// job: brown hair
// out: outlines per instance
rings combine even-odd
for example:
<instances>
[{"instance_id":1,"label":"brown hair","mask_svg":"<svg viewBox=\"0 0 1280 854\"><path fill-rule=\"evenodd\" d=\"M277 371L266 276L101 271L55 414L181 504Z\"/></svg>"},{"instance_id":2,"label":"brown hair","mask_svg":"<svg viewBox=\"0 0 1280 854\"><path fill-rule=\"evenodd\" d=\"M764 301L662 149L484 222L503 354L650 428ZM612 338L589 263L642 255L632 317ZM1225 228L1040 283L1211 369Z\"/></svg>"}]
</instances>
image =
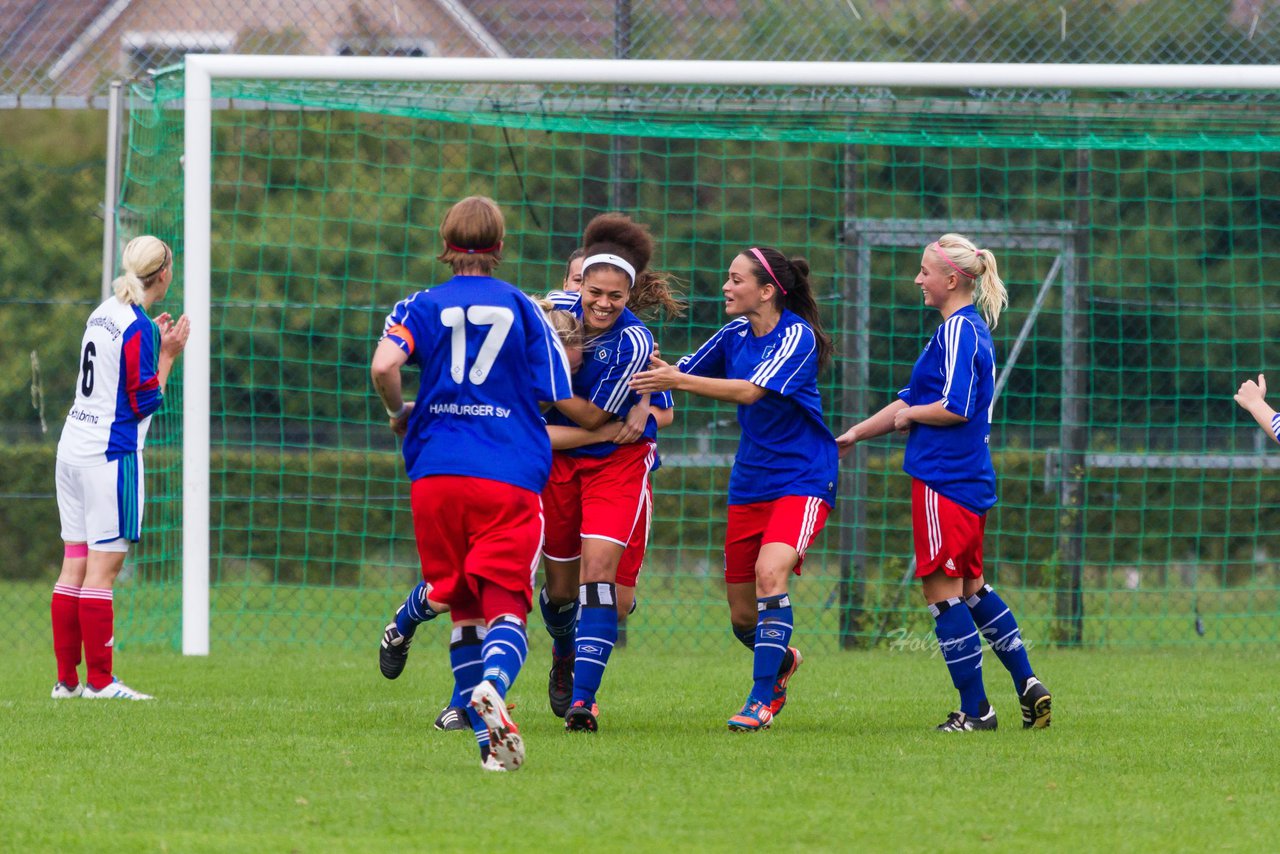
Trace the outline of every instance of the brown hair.
<instances>
[{"instance_id":1,"label":"brown hair","mask_svg":"<svg viewBox=\"0 0 1280 854\"><path fill-rule=\"evenodd\" d=\"M583 259L586 254L584 248L577 248L570 254L566 260L566 265L563 278L563 282L567 283L572 273L572 265L575 260Z\"/></svg>"},{"instance_id":2,"label":"brown hair","mask_svg":"<svg viewBox=\"0 0 1280 854\"><path fill-rule=\"evenodd\" d=\"M463 269L478 269L485 275L491 274L501 261L501 247L505 230L503 214L497 204L492 199L482 196L470 196L454 204L444 217L440 229L444 250L437 256L438 260L451 265L456 274Z\"/></svg>"},{"instance_id":3,"label":"brown hair","mask_svg":"<svg viewBox=\"0 0 1280 854\"><path fill-rule=\"evenodd\" d=\"M583 236L584 257L600 254L614 254L624 259L635 268L635 279L630 288L626 306L636 314L661 312L668 317L681 316L685 308L684 302L672 289L673 279L668 274L647 269L654 250L655 242L647 227L635 222L623 214L612 213L596 216L587 226ZM601 264L618 270L625 272L613 265ZM583 269L584 285L587 272Z\"/></svg>"},{"instance_id":4,"label":"brown hair","mask_svg":"<svg viewBox=\"0 0 1280 854\"><path fill-rule=\"evenodd\" d=\"M760 286L773 285L775 290L774 303L779 310L788 309L807 322L814 332L818 348L819 370L825 368L832 358L834 351L833 343L822 327L819 311L809 279L810 268L806 259L798 256L787 259L779 250L769 247L756 247L768 264L767 270L749 249L740 254L751 262L756 281Z\"/></svg>"}]
</instances>

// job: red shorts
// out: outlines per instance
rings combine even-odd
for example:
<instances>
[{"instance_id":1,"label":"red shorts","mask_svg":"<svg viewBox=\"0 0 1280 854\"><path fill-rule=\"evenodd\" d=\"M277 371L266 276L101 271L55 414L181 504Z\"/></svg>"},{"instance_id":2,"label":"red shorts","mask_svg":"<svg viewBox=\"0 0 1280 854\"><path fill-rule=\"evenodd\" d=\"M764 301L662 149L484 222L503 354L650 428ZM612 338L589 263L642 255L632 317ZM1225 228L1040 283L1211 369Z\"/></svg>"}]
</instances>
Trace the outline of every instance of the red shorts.
<instances>
[{"instance_id":1,"label":"red shorts","mask_svg":"<svg viewBox=\"0 0 1280 854\"><path fill-rule=\"evenodd\" d=\"M983 575L983 543L986 515L976 513L939 494L917 479L913 479L912 492L912 523L917 577L928 576L940 568L949 577L977 578Z\"/></svg>"},{"instance_id":2,"label":"red shorts","mask_svg":"<svg viewBox=\"0 0 1280 854\"><path fill-rule=\"evenodd\" d=\"M454 620L498 617L483 612L479 600L481 581L515 595L494 597L509 603L523 602L524 612L516 615L523 618L531 609L533 577L541 551L543 524L539 494L502 482L472 477L441 475L416 479L411 486L411 503L416 541L424 580L432 585L431 599L450 605Z\"/></svg>"},{"instance_id":3,"label":"red shorts","mask_svg":"<svg viewBox=\"0 0 1280 854\"><path fill-rule=\"evenodd\" d=\"M652 518L652 488L650 483L646 489L643 513L633 532L619 563L616 576L616 584L620 586L635 587L645 556Z\"/></svg>"},{"instance_id":4,"label":"red shorts","mask_svg":"<svg viewBox=\"0 0 1280 854\"><path fill-rule=\"evenodd\" d=\"M546 518L545 555L552 560L567 561L580 557L582 538L606 539L626 548L646 513L646 498L649 488L649 473L653 463L655 445L651 441L622 446L604 458L574 457L558 452L554 453L551 474L542 495Z\"/></svg>"},{"instance_id":5,"label":"red shorts","mask_svg":"<svg viewBox=\"0 0 1280 854\"><path fill-rule=\"evenodd\" d=\"M750 504L729 506L725 550L725 580L729 583L755 582L755 567L762 545L769 543L783 543L794 548L800 557L793 571L800 574L806 550L823 528L831 507L820 498L803 496L786 496L774 500Z\"/></svg>"}]
</instances>

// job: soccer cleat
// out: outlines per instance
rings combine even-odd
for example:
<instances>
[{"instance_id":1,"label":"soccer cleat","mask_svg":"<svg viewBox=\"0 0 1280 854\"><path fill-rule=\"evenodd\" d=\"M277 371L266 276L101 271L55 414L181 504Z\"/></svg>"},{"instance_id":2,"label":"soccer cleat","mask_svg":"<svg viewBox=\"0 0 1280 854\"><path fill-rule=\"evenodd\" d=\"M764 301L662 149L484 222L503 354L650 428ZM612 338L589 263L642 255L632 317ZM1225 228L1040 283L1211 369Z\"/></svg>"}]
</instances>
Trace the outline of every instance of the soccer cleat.
<instances>
[{"instance_id":1,"label":"soccer cleat","mask_svg":"<svg viewBox=\"0 0 1280 854\"><path fill-rule=\"evenodd\" d=\"M51 699L65 699L81 697L84 692L84 685L79 683L73 688L68 686L64 683L58 680L53 688L51 694Z\"/></svg>"},{"instance_id":2,"label":"soccer cleat","mask_svg":"<svg viewBox=\"0 0 1280 854\"><path fill-rule=\"evenodd\" d=\"M448 706L442 710L434 723L434 728L443 731L458 731L463 730L470 731L471 727L464 707Z\"/></svg>"},{"instance_id":3,"label":"soccer cleat","mask_svg":"<svg viewBox=\"0 0 1280 854\"><path fill-rule=\"evenodd\" d=\"M406 638L399 632L395 623L391 622L385 628L380 647L379 665L382 675L388 679L396 679L402 672L405 666L412 637Z\"/></svg>"},{"instance_id":4,"label":"soccer cleat","mask_svg":"<svg viewBox=\"0 0 1280 854\"><path fill-rule=\"evenodd\" d=\"M1047 728L1051 722L1051 694L1035 676L1028 679L1020 698L1021 709L1024 729L1037 728Z\"/></svg>"},{"instance_id":5,"label":"soccer cleat","mask_svg":"<svg viewBox=\"0 0 1280 854\"><path fill-rule=\"evenodd\" d=\"M727 725L730 732L757 732L770 728L773 716L770 707L762 702L748 698L742 710L728 720Z\"/></svg>"},{"instance_id":6,"label":"soccer cleat","mask_svg":"<svg viewBox=\"0 0 1280 854\"><path fill-rule=\"evenodd\" d=\"M506 772L508 769L501 764L493 753L490 753L482 760L481 765L482 770L489 772Z\"/></svg>"},{"instance_id":7,"label":"soccer cleat","mask_svg":"<svg viewBox=\"0 0 1280 854\"><path fill-rule=\"evenodd\" d=\"M553 659L551 668L549 672L548 695L552 712L559 718L564 718L570 707L572 696L574 659L573 655L562 657L553 654Z\"/></svg>"},{"instance_id":8,"label":"soccer cleat","mask_svg":"<svg viewBox=\"0 0 1280 854\"><path fill-rule=\"evenodd\" d=\"M787 701L787 688L790 678L797 672L803 661L800 651L793 647L788 647L793 657L792 665L784 672L779 673L773 687L773 697L769 707L772 716L776 717L783 709Z\"/></svg>"},{"instance_id":9,"label":"soccer cleat","mask_svg":"<svg viewBox=\"0 0 1280 854\"><path fill-rule=\"evenodd\" d=\"M489 743L490 757L494 757L504 770L511 771L518 770L523 764L525 757L524 745L517 726L507 713L507 706L492 682L483 679L473 691L469 705L480 716L489 732Z\"/></svg>"},{"instance_id":10,"label":"soccer cleat","mask_svg":"<svg viewBox=\"0 0 1280 854\"><path fill-rule=\"evenodd\" d=\"M597 704L593 703L588 707L585 701L580 700L572 704L565 716L565 731L598 732L598 725L599 709Z\"/></svg>"},{"instance_id":11,"label":"soccer cleat","mask_svg":"<svg viewBox=\"0 0 1280 854\"><path fill-rule=\"evenodd\" d=\"M90 686L85 686L81 697L88 699L98 699L102 698L111 699L146 700L155 699L150 695L144 694L131 688L117 678L113 678L113 681L101 689L95 689Z\"/></svg>"},{"instance_id":12,"label":"soccer cleat","mask_svg":"<svg viewBox=\"0 0 1280 854\"><path fill-rule=\"evenodd\" d=\"M997 727L996 714L994 708L989 708L986 714L979 716L970 716L960 711L952 712L946 722L936 727L939 732L995 731Z\"/></svg>"}]
</instances>

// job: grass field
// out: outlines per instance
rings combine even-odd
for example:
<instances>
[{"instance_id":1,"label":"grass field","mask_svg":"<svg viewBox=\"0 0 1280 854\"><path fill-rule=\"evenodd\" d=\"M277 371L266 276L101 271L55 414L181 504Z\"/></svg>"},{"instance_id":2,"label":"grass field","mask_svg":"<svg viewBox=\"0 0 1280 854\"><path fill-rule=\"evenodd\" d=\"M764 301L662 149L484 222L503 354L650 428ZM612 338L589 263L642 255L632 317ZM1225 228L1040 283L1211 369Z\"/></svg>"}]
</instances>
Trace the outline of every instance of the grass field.
<instances>
[{"instance_id":1,"label":"grass field","mask_svg":"<svg viewBox=\"0 0 1280 854\"><path fill-rule=\"evenodd\" d=\"M537 850L742 850L1177 850L1269 847L1280 825L1280 749L1274 648L1167 653L1033 651L1033 662L1056 696L1053 727L1023 732L1009 679L988 654L985 679L1002 721L999 732L949 736L930 731L954 705L945 668L935 654L909 650L811 655L793 684L792 701L768 733L732 736L723 726L746 694L750 658L740 647L686 655L627 649L617 652L602 693L601 733L568 735L546 709L542 638L511 698L528 747L527 765L515 774L484 774L469 733L438 733L429 727L450 687L439 635L425 634L397 682L381 679L373 652L222 653L204 660L136 650L117 656L119 673L159 699L150 703L50 701L52 654L25 652L6 660L0 735L0 850L185 851Z\"/></svg>"}]
</instances>

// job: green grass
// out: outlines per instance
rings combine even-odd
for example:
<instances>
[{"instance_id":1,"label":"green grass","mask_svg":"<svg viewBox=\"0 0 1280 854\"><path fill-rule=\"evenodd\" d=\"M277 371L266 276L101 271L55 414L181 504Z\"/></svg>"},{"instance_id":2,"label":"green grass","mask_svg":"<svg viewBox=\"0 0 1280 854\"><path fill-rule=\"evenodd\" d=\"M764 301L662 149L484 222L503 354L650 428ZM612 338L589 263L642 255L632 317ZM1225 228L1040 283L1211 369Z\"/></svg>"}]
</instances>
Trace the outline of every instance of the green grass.
<instances>
[{"instance_id":1,"label":"green grass","mask_svg":"<svg viewBox=\"0 0 1280 854\"><path fill-rule=\"evenodd\" d=\"M469 733L438 733L429 727L450 688L440 630L421 637L404 676L390 683L379 676L372 651L221 653L205 660L143 650L117 655L117 668L131 683L160 697L154 703L51 701L52 655L32 652L8 657L0 710L0 849L263 851L672 849L940 850L1262 848L1277 832L1277 700L1270 677L1280 655L1274 648L1166 653L1032 651L1039 672L1056 695L1053 727L1023 732L1010 683L994 657L987 658L986 680L1003 724L998 732L945 737L930 730L952 708L953 696L942 661L924 651L813 654L794 683L792 702L769 733L732 736L723 726L746 694L750 663L745 651L730 646L683 656L636 647L618 651L606 677L600 734L565 734L544 703L546 649L540 640L512 696L528 749L527 765L516 774L484 774Z\"/></svg>"}]
</instances>

